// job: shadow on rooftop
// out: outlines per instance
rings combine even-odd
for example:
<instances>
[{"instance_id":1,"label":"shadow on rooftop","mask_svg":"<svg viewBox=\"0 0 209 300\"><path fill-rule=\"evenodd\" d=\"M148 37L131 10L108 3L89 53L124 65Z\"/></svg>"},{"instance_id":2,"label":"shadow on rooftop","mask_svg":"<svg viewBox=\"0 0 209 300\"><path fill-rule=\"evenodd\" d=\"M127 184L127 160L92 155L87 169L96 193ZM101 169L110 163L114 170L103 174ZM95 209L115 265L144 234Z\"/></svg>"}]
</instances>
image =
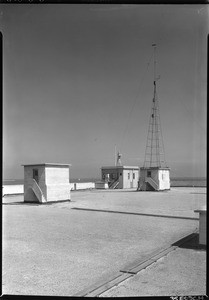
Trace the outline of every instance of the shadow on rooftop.
<instances>
[{"instance_id":1,"label":"shadow on rooftop","mask_svg":"<svg viewBox=\"0 0 209 300\"><path fill-rule=\"evenodd\" d=\"M190 249L199 250L206 250L206 245L200 245L199 242L199 234L197 233L193 233L189 235L171 245L174 246L178 246L180 248Z\"/></svg>"},{"instance_id":2,"label":"shadow on rooftop","mask_svg":"<svg viewBox=\"0 0 209 300\"><path fill-rule=\"evenodd\" d=\"M62 203L76 202L77 201L67 200L62 200L60 201L52 201L44 203L36 202L30 202L18 201L5 203L5 202L1 204L4 205L25 205L34 206L49 205L54 205Z\"/></svg>"},{"instance_id":3,"label":"shadow on rooftop","mask_svg":"<svg viewBox=\"0 0 209 300\"><path fill-rule=\"evenodd\" d=\"M31 205L29 206L33 205L31 206L37 206L41 204L37 202L38 203L33 202L29 203L30 202L17 201L19 202L12 202L6 203L2 203L2 205Z\"/></svg>"}]
</instances>

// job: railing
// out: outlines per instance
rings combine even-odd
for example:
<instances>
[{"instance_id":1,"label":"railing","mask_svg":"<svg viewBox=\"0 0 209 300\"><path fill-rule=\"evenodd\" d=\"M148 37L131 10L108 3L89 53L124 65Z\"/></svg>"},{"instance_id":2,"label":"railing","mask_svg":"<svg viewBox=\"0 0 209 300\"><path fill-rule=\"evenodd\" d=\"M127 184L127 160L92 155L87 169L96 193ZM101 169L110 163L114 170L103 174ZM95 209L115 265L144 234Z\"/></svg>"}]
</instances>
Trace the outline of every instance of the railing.
<instances>
[{"instance_id":1,"label":"railing","mask_svg":"<svg viewBox=\"0 0 209 300\"><path fill-rule=\"evenodd\" d=\"M46 200L43 194L43 193L35 179L33 179L33 182L32 189L36 196L39 201L39 202L43 203L41 202L46 202Z\"/></svg>"},{"instance_id":2,"label":"railing","mask_svg":"<svg viewBox=\"0 0 209 300\"><path fill-rule=\"evenodd\" d=\"M157 182L154 181L151 177L147 177L145 182L148 182L154 189L155 190L159 190L159 186L158 186Z\"/></svg>"},{"instance_id":3,"label":"railing","mask_svg":"<svg viewBox=\"0 0 209 300\"><path fill-rule=\"evenodd\" d=\"M119 181L116 181L113 186L113 187L111 188L116 189L119 184Z\"/></svg>"},{"instance_id":4,"label":"railing","mask_svg":"<svg viewBox=\"0 0 209 300\"><path fill-rule=\"evenodd\" d=\"M109 188L111 189L115 189L119 184L119 182L117 178L116 180L110 183Z\"/></svg>"}]
</instances>

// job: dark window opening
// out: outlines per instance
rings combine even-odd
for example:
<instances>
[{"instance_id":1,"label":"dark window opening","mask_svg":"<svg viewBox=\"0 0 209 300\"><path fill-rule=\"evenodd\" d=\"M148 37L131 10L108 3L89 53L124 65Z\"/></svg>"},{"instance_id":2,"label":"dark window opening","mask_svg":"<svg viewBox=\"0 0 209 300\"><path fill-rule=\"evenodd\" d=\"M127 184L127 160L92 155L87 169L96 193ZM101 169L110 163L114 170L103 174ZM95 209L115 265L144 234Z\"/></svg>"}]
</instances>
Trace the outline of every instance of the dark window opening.
<instances>
[{"instance_id":1,"label":"dark window opening","mask_svg":"<svg viewBox=\"0 0 209 300\"><path fill-rule=\"evenodd\" d=\"M38 184L38 179L39 181L38 176L38 170L37 169L33 169L33 179L35 179Z\"/></svg>"},{"instance_id":2,"label":"dark window opening","mask_svg":"<svg viewBox=\"0 0 209 300\"><path fill-rule=\"evenodd\" d=\"M33 178L38 176L38 170L37 169L33 169Z\"/></svg>"},{"instance_id":3,"label":"dark window opening","mask_svg":"<svg viewBox=\"0 0 209 300\"><path fill-rule=\"evenodd\" d=\"M147 171L147 177L151 177L151 171Z\"/></svg>"}]
</instances>

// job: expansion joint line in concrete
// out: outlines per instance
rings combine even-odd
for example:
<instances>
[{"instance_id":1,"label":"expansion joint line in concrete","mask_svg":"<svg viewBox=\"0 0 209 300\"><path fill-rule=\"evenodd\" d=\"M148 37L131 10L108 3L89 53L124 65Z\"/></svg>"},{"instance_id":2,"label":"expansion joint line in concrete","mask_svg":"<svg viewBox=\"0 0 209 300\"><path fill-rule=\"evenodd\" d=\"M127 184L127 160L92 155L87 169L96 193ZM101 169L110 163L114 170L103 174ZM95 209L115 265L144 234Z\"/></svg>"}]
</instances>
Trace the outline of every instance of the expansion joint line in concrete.
<instances>
[{"instance_id":1,"label":"expansion joint line in concrete","mask_svg":"<svg viewBox=\"0 0 209 300\"><path fill-rule=\"evenodd\" d=\"M75 296L88 297L97 297L108 290L116 286L127 279L135 275L155 262L166 255L175 250L186 242L190 240L194 237L198 230L196 229L193 233L188 236L183 237L183 238L169 246L169 247L154 252L146 259L142 261L135 262L135 265L131 265L125 268L121 269L118 274L114 276L109 280L105 282L100 282L100 284L96 284L76 294Z\"/></svg>"},{"instance_id":2,"label":"expansion joint line in concrete","mask_svg":"<svg viewBox=\"0 0 209 300\"><path fill-rule=\"evenodd\" d=\"M167 218L182 219L195 220L199 220L199 218L193 217L180 216L164 215L160 215L144 213L127 212L121 211L117 211L101 209L86 208L76 207L75 207L70 208L76 210L93 211L98 212L115 213L123 214L136 215L143 216L158 217Z\"/></svg>"}]
</instances>

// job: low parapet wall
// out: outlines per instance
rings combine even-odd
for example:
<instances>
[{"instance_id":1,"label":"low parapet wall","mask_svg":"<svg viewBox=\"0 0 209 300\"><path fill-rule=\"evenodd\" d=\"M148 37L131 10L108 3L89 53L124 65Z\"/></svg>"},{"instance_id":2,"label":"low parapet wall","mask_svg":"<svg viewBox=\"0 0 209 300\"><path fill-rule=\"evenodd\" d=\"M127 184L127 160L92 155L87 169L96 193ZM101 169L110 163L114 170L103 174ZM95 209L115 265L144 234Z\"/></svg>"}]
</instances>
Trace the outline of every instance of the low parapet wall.
<instances>
[{"instance_id":1,"label":"low parapet wall","mask_svg":"<svg viewBox=\"0 0 209 300\"><path fill-rule=\"evenodd\" d=\"M90 189L94 189L95 187L95 183L93 182L79 182L77 183L70 183L71 190L75 190Z\"/></svg>"},{"instance_id":2,"label":"low parapet wall","mask_svg":"<svg viewBox=\"0 0 209 300\"><path fill-rule=\"evenodd\" d=\"M3 185L2 188L2 196L9 195L24 194L24 185ZM70 190L74 190L91 189L95 189L95 183L93 182L88 182L82 183L84 182L80 182L78 183L70 183Z\"/></svg>"},{"instance_id":3,"label":"low parapet wall","mask_svg":"<svg viewBox=\"0 0 209 300\"><path fill-rule=\"evenodd\" d=\"M24 185L3 185L2 188L2 196L7 195L13 195L20 194L24 194Z\"/></svg>"},{"instance_id":4,"label":"low parapet wall","mask_svg":"<svg viewBox=\"0 0 209 300\"><path fill-rule=\"evenodd\" d=\"M22 184L18 184L20 185L3 185L2 188L2 196L7 195L24 194L24 185ZM73 192L73 190L92 189L95 189L95 182L79 182L75 183L70 183L70 188ZM200 187L205 187L205 183L201 184L202 182L199 183L199 181L195 186L193 183L193 185L188 182L181 182L183 181L177 183L174 181L173 183L171 180L171 187L189 187L193 186Z\"/></svg>"}]
</instances>

